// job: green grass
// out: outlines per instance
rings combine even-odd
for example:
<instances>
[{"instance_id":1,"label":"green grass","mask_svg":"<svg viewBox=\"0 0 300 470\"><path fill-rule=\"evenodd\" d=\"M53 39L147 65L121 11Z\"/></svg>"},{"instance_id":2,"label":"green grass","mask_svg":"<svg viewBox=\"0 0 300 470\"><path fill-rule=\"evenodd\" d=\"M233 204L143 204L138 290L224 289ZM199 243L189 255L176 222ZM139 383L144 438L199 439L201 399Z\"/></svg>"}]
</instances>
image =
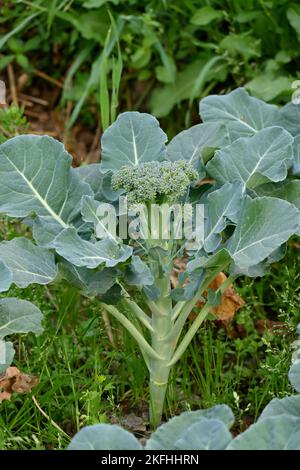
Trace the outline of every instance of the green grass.
<instances>
[{"instance_id":1,"label":"green grass","mask_svg":"<svg viewBox=\"0 0 300 470\"><path fill-rule=\"evenodd\" d=\"M66 447L70 438L81 426L101 422L120 422L130 412L142 417L147 409L147 372L134 342L113 319L111 323L117 347L113 348L108 338L101 313L95 303L82 298L78 291L61 283L46 289L40 285L21 290L13 287L6 295L22 297L32 301L41 308L45 316L44 325L45 331L39 338L32 335L14 337L17 352L15 363L22 371L37 375L40 383L30 395L14 395L10 402L3 402L0 406L0 449L62 449ZM270 274L259 280L239 280L238 290L247 302L226 330L217 323L209 322L200 330L186 354L173 370L167 398L166 410L168 417L185 410L212 406L218 403L226 403L232 407L236 417L236 431L242 430L256 418L269 400L274 396L283 396L291 392L287 376L291 354L291 343L294 338L295 326L300 322L299 301L299 277L298 268L300 253L291 243L286 259L273 267ZM284 322L284 326L274 332L267 330L261 335L256 326L258 320L265 319ZM32 393L39 406L47 416L43 415L32 399ZM17 224L11 230L10 235L19 228Z\"/></svg>"},{"instance_id":2,"label":"green grass","mask_svg":"<svg viewBox=\"0 0 300 470\"><path fill-rule=\"evenodd\" d=\"M102 130L114 119L117 112L132 110L149 111L157 117L163 119L163 126L171 137L192 122L198 122L198 98L245 85L254 95L267 101L282 103L289 101L293 92L291 85L299 76L299 39L297 18L299 14L298 2L254 1L227 0L222 2L218 0L203 1L197 0L136 0L113 2L108 0L100 2L57 0L20 0L12 6L12 1L6 0L0 5L0 72L5 72L8 65L13 65L17 76L25 73L29 77L28 85L41 87L41 80L36 77L39 70L50 76L49 89L53 88L53 79L64 83L59 98L59 107L64 108L70 101L74 106L66 124L69 130L76 122L95 129L99 113ZM30 94L30 87L23 91Z\"/></svg>"}]
</instances>

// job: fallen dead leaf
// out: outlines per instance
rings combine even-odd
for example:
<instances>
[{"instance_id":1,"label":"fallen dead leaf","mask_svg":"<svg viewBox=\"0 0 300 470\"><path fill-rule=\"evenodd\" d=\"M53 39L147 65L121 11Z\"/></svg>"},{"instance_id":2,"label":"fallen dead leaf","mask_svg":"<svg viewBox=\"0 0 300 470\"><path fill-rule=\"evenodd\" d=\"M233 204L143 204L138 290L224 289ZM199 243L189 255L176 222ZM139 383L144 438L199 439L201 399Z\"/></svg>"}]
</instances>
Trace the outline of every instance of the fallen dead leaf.
<instances>
[{"instance_id":1,"label":"fallen dead leaf","mask_svg":"<svg viewBox=\"0 0 300 470\"><path fill-rule=\"evenodd\" d=\"M21 372L18 368L14 367L9 367L6 372L0 375L0 402L10 399L13 393L28 393L37 385L38 381L37 377L27 374Z\"/></svg>"},{"instance_id":2,"label":"fallen dead leaf","mask_svg":"<svg viewBox=\"0 0 300 470\"><path fill-rule=\"evenodd\" d=\"M146 427L142 418L132 413L129 414L124 416L122 420L122 425L133 432L144 432L146 431Z\"/></svg>"},{"instance_id":3,"label":"fallen dead leaf","mask_svg":"<svg viewBox=\"0 0 300 470\"><path fill-rule=\"evenodd\" d=\"M218 320L225 321L231 320L234 316L236 311L240 309L245 303L243 299L237 294L232 284L226 288L226 289L222 295L222 300L221 304L216 307L212 309L212 313L216 316ZM178 283L178 276L180 272L184 272L186 268L186 258L182 258L176 260L174 264L174 268L171 274L171 283L174 288ZM216 292L227 279L227 276L222 272L220 272L208 287ZM202 308L204 303L199 300L195 306ZM192 312L189 319L193 319L196 317L196 313ZM204 297L207 297L207 290L204 294Z\"/></svg>"},{"instance_id":4,"label":"fallen dead leaf","mask_svg":"<svg viewBox=\"0 0 300 470\"><path fill-rule=\"evenodd\" d=\"M231 320L234 316L236 311L246 304L243 299L238 295L234 289L232 284L228 286L222 295L222 303L212 310L213 314L220 320L224 321L227 320ZM227 276L221 271L214 280L209 286L212 290L217 291L221 286L227 279Z\"/></svg>"}]
</instances>

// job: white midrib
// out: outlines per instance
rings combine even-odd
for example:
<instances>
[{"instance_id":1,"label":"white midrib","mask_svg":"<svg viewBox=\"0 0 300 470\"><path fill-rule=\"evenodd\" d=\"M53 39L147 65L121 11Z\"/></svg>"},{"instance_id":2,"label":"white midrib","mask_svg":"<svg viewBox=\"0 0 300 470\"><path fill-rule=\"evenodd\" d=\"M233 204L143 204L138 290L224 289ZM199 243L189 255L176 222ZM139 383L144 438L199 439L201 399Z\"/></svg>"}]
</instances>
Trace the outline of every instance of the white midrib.
<instances>
[{"instance_id":1,"label":"white midrib","mask_svg":"<svg viewBox=\"0 0 300 470\"><path fill-rule=\"evenodd\" d=\"M135 165L138 165L139 164L137 150L135 136L132 124L131 126L132 138L133 145L134 157L135 161Z\"/></svg>"},{"instance_id":2,"label":"white midrib","mask_svg":"<svg viewBox=\"0 0 300 470\"><path fill-rule=\"evenodd\" d=\"M96 218L97 222L107 234L110 239L117 243L118 243L117 239L112 235L102 222L97 213L97 210L95 213L89 206L88 208L92 216Z\"/></svg>"},{"instance_id":3,"label":"white midrib","mask_svg":"<svg viewBox=\"0 0 300 470\"><path fill-rule=\"evenodd\" d=\"M259 168L260 164L268 153L272 147L274 143L272 142L270 145L262 155L261 154L255 166L249 174L246 183L245 181L245 185L255 173L258 168Z\"/></svg>"},{"instance_id":4,"label":"white midrib","mask_svg":"<svg viewBox=\"0 0 300 470\"><path fill-rule=\"evenodd\" d=\"M194 159L195 156L201 147L202 146L198 144L195 148L190 159L189 159L188 163L193 163Z\"/></svg>"},{"instance_id":5,"label":"white midrib","mask_svg":"<svg viewBox=\"0 0 300 470\"><path fill-rule=\"evenodd\" d=\"M246 127L248 128L255 133L259 132L253 127L245 121L240 118L239 116L235 116L235 115L228 112L223 109L222 108L222 112L227 115L231 117L233 119L230 119L238 122L242 124Z\"/></svg>"},{"instance_id":6,"label":"white midrib","mask_svg":"<svg viewBox=\"0 0 300 470\"><path fill-rule=\"evenodd\" d=\"M26 318L24 319L28 320L28 316L24 315L24 317L20 317L10 320L5 324L0 327L0 339L1 337L1 330L4 330L8 328L11 329L11 325L20 321L21 318ZM13 330L12 331L13 333Z\"/></svg>"},{"instance_id":7,"label":"white midrib","mask_svg":"<svg viewBox=\"0 0 300 470\"><path fill-rule=\"evenodd\" d=\"M270 240L279 235L277 234L273 234L258 240L256 240L256 241L252 243L247 245L239 250L238 250L231 254L233 254L233 256L237 256L236 255L241 253L258 244L261 244L267 240Z\"/></svg>"},{"instance_id":8,"label":"white midrib","mask_svg":"<svg viewBox=\"0 0 300 470\"><path fill-rule=\"evenodd\" d=\"M232 200L231 199L226 208L224 208L224 209L222 213L215 224L211 229L205 238L205 242L206 241L214 234L217 227L221 219L226 216L226 213L231 204Z\"/></svg>"},{"instance_id":9,"label":"white midrib","mask_svg":"<svg viewBox=\"0 0 300 470\"><path fill-rule=\"evenodd\" d=\"M44 278L45 280L49 280L53 279L48 275L44 275L44 274L37 273L23 269L13 268L13 271L28 274L38 278Z\"/></svg>"},{"instance_id":10,"label":"white midrib","mask_svg":"<svg viewBox=\"0 0 300 470\"><path fill-rule=\"evenodd\" d=\"M54 211L49 205L46 200L42 198L40 194L37 191L32 184L26 177L16 166L9 158L8 160L15 169L17 172L24 180L28 185L32 192L35 196L41 203L43 206L59 224L65 228L69 228L69 224L68 226Z\"/></svg>"}]
</instances>

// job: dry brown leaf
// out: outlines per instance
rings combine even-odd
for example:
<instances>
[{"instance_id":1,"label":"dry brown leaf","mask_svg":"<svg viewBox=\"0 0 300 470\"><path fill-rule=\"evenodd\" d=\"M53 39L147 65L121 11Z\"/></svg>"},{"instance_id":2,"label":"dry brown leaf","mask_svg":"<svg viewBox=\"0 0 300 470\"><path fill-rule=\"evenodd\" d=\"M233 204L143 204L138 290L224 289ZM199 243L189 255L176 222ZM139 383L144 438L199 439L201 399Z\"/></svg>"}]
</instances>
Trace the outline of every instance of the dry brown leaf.
<instances>
[{"instance_id":1,"label":"dry brown leaf","mask_svg":"<svg viewBox=\"0 0 300 470\"><path fill-rule=\"evenodd\" d=\"M6 372L0 375L0 402L10 399L13 393L28 393L37 385L38 381L37 377L27 374L21 372L18 368L14 367L9 367Z\"/></svg>"},{"instance_id":2,"label":"dry brown leaf","mask_svg":"<svg viewBox=\"0 0 300 470\"><path fill-rule=\"evenodd\" d=\"M222 295L222 301L220 305L212 309L212 312L219 320L224 321L231 320L234 316L236 311L242 307L245 303L243 299L235 292L234 287L231 285L226 288L226 289ZM185 271L186 267L186 261L185 257L180 259L176 259L174 264L174 268L171 274L171 282L174 289L178 283L178 277L179 273ZM227 280L227 276L222 272L220 272L209 286L210 289L217 291L223 283ZM201 308L204 304L199 300L196 305L196 306ZM193 311L189 319L194 319L196 315ZM207 290L204 294L205 298L207 295Z\"/></svg>"},{"instance_id":3,"label":"dry brown leaf","mask_svg":"<svg viewBox=\"0 0 300 470\"><path fill-rule=\"evenodd\" d=\"M224 321L227 320L231 320L234 316L236 311L240 309L245 303L243 299L235 292L234 287L231 285L226 288L226 289L222 295L222 300L221 304L216 307L212 309L212 313L220 320ZM221 271L214 280L208 287L216 292L227 279L227 276ZM198 301L197 306L203 306L203 303L199 302ZM205 297L207 294L205 292Z\"/></svg>"},{"instance_id":4,"label":"dry brown leaf","mask_svg":"<svg viewBox=\"0 0 300 470\"><path fill-rule=\"evenodd\" d=\"M171 282L172 287L174 288L177 286L178 282L178 277L180 272L184 272L186 270L187 258L175 258L173 269L170 276Z\"/></svg>"},{"instance_id":5,"label":"dry brown leaf","mask_svg":"<svg viewBox=\"0 0 300 470\"><path fill-rule=\"evenodd\" d=\"M144 432L146 431L146 427L144 422L142 418L138 416L137 417L134 413L130 413L130 414L125 415L123 419L122 420L122 425L127 429L132 431L133 432Z\"/></svg>"}]
</instances>

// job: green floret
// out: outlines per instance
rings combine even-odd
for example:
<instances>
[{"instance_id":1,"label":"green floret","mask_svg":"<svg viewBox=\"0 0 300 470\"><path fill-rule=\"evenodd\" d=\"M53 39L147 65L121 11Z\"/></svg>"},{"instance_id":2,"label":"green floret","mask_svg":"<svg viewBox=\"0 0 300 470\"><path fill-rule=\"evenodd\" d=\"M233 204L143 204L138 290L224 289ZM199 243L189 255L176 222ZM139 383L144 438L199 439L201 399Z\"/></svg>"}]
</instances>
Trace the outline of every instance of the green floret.
<instances>
[{"instance_id":1,"label":"green floret","mask_svg":"<svg viewBox=\"0 0 300 470\"><path fill-rule=\"evenodd\" d=\"M115 173L112 178L112 188L115 190L123 189L127 195L129 203L166 202L174 202L184 195L191 182L197 180L197 173L191 165L183 160L173 162L155 162L157 161L143 163L136 167L130 166L125 166Z\"/></svg>"}]
</instances>

